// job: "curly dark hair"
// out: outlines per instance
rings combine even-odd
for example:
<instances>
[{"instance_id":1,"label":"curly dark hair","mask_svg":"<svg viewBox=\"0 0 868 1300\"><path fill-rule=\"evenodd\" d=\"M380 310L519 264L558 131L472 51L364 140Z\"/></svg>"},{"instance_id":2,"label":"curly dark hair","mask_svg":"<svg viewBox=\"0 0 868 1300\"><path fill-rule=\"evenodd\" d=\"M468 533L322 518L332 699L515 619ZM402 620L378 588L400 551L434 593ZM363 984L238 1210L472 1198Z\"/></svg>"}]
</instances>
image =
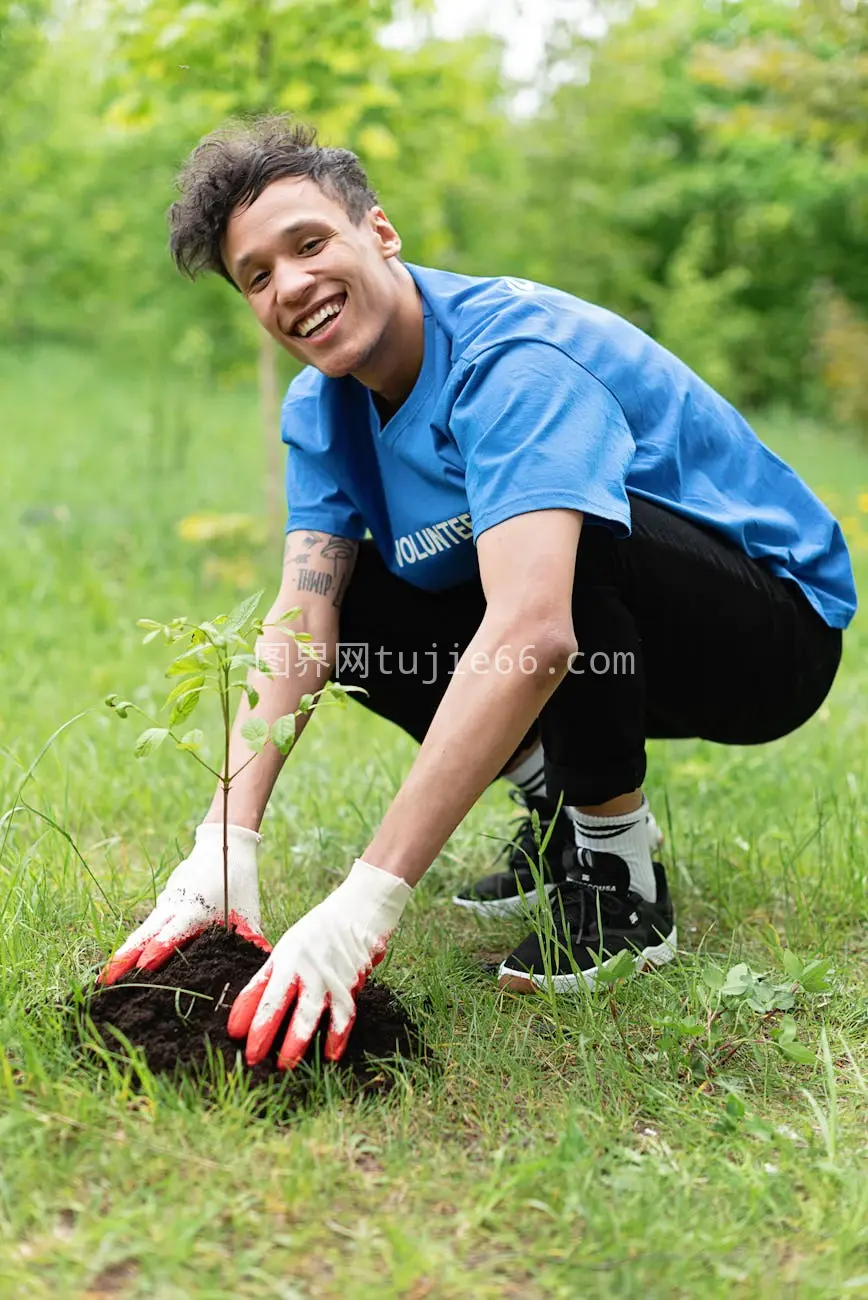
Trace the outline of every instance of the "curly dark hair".
<instances>
[{"instance_id":1,"label":"curly dark hair","mask_svg":"<svg viewBox=\"0 0 868 1300\"><path fill-rule=\"evenodd\" d=\"M315 128L284 115L269 115L246 122L234 121L204 137L187 160L177 179L181 197L169 208L170 250L178 269L192 279L202 271L216 271L237 289L223 261L221 243L233 210L251 205L271 182L287 177L309 177L331 198L339 202L355 225L377 201L377 195L370 187L365 172L356 155L348 150L317 145Z\"/></svg>"}]
</instances>

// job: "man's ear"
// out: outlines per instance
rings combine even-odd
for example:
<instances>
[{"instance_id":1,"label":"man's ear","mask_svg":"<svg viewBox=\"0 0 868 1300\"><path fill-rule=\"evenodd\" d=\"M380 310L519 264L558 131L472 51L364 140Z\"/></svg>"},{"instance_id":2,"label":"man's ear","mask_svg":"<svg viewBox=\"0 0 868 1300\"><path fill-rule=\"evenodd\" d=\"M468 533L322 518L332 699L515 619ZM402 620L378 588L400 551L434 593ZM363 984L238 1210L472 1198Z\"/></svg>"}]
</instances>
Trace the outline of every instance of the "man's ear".
<instances>
[{"instance_id":1,"label":"man's ear","mask_svg":"<svg viewBox=\"0 0 868 1300\"><path fill-rule=\"evenodd\" d=\"M367 217L384 258L391 258L396 256L400 253L402 246L402 241L400 236L381 207L375 206L368 211Z\"/></svg>"}]
</instances>

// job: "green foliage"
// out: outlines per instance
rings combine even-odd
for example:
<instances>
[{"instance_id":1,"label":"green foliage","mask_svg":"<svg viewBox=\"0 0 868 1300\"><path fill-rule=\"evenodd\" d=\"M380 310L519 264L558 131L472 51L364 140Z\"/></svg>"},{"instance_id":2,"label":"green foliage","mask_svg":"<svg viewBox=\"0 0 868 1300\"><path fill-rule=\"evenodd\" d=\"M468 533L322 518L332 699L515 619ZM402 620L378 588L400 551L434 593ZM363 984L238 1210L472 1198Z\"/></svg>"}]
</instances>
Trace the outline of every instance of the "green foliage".
<instances>
[{"instance_id":1,"label":"green foliage","mask_svg":"<svg viewBox=\"0 0 868 1300\"><path fill-rule=\"evenodd\" d=\"M171 737L178 751L188 753L219 782L223 792L223 822L224 924L229 925L228 796L232 783L246 763L230 771L231 691L252 689L246 680L238 680L237 671L253 669L269 675L271 669L248 650L263 633L263 621L255 616L264 592L260 591L242 601L232 612L195 624L182 615L165 624L149 619L138 619L138 625L145 630L145 645L161 637L165 645L183 645L182 653L173 657L165 676L180 678L167 693L163 708L171 707L168 727L152 725L139 735L133 749L137 758L149 757ZM223 729L223 752L221 764L215 770L202 755L205 734L197 728L178 736L174 729L194 712L203 693L213 694L218 701ZM248 717L240 731L254 755L261 752L269 737L269 724L262 718ZM126 717L130 709L147 716L139 706L111 694L104 702L121 717ZM291 638L296 635L289 627L281 628Z\"/></svg>"},{"instance_id":2,"label":"green foliage","mask_svg":"<svg viewBox=\"0 0 868 1300\"><path fill-rule=\"evenodd\" d=\"M197 762L228 788L242 768L230 773L227 765L233 691L243 692L252 710L259 704L259 693L246 677L251 670L270 676L270 665L255 652L255 645L266 627L277 627L306 652L311 634L291 629L286 625L300 614L297 608L284 613L267 625L255 614L264 593L260 591L242 600L231 612L197 624L182 616L165 623L141 617L136 624L145 631L143 645L162 637L164 644L184 648L170 662L164 675L178 678L165 697L162 709L171 708L168 728L153 724L138 736L134 748L135 757L148 757L170 738L178 750L190 752ZM205 734L197 728L179 736L174 729L195 711L203 695L212 695L218 703L224 730L224 750L219 767L211 766L202 755ZM240 731L253 755L261 753L269 741L286 757L296 739L296 714L287 714L275 720L271 727L263 717L251 716L244 721ZM329 682L319 692L302 694L297 713L306 715L323 702L342 702L351 691L360 689ZM147 713L137 704L110 693L103 702L121 718L126 718L131 710L147 718Z\"/></svg>"},{"instance_id":3,"label":"green foliage","mask_svg":"<svg viewBox=\"0 0 868 1300\"><path fill-rule=\"evenodd\" d=\"M648 6L604 5L605 31L591 39L565 25L551 53L561 84L530 128L536 189L528 194L534 253L527 273L543 278L556 267L562 286L620 311L685 353L735 401L807 400L814 376L812 291L817 280L827 279L864 312L868 305L868 274L859 251L867 234L868 114L866 110L867 8L810 0L795 6L780 0L743 0L742 4L675 0Z\"/></svg>"},{"instance_id":4,"label":"green foliage","mask_svg":"<svg viewBox=\"0 0 868 1300\"><path fill-rule=\"evenodd\" d=\"M743 961L725 969L712 962L703 962L690 1004L678 1016L669 1015L657 1022L659 1049L667 1058L674 1076L685 1076L707 1086L738 1053L762 1054L771 1045L787 1060L800 1065L814 1065L817 1052L798 1040L797 1021L790 1012L810 1002L811 998L832 992L830 959L803 959L791 950L782 950L783 979L779 972L759 972ZM741 1103L735 1102L731 1108L727 1102L728 1122L742 1117L735 1113Z\"/></svg>"},{"instance_id":5,"label":"green foliage","mask_svg":"<svg viewBox=\"0 0 868 1300\"><path fill-rule=\"evenodd\" d=\"M140 734L134 745L134 752L136 757L146 757L156 750L170 734L168 728L149 728Z\"/></svg>"},{"instance_id":6,"label":"green foliage","mask_svg":"<svg viewBox=\"0 0 868 1300\"><path fill-rule=\"evenodd\" d=\"M828 395L831 412L839 426L868 435L868 386L864 380L868 370L868 310L858 311L843 293L825 281L818 285L814 296L815 348L815 362L822 384Z\"/></svg>"},{"instance_id":7,"label":"green foliage","mask_svg":"<svg viewBox=\"0 0 868 1300\"><path fill-rule=\"evenodd\" d=\"M245 721L241 729L241 734L252 751L257 754L262 752L269 737L269 726L263 718L251 717Z\"/></svg>"},{"instance_id":8,"label":"green foliage","mask_svg":"<svg viewBox=\"0 0 868 1300\"><path fill-rule=\"evenodd\" d=\"M117 1L107 7L85 3L54 14L51 41L45 40L37 5L16 10L15 39L22 50L6 148L0 143L5 182L0 200L0 234L16 251L0 282L0 338L15 342L38 337L100 344L162 365L168 357L194 378L252 370L257 329L234 292L213 276L193 289L178 276L167 255L164 213L172 198L174 173L201 135L234 116L285 110L316 122L323 142L357 149L389 207L404 223L408 255L420 260L454 256L449 223L470 171L491 171L484 159L504 134L495 43L484 40L430 44L418 52L384 47L378 37L393 16L392 0L326 0L314 6L290 0L226 0L203 6L178 0ZM476 205L488 205L489 194L477 185Z\"/></svg>"},{"instance_id":9,"label":"green foliage","mask_svg":"<svg viewBox=\"0 0 868 1300\"><path fill-rule=\"evenodd\" d=\"M713 235L710 220L699 216L685 232L684 239L668 264L664 287L649 286L648 299L654 313L654 331L657 339L722 394L734 398L741 393L741 379L737 359L757 333L758 325L756 314L741 304L741 292L749 282L749 274L744 267L731 267L716 274L707 272L713 261Z\"/></svg>"},{"instance_id":10,"label":"green foliage","mask_svg":"<svg viewBox=\"0 0 868 1300\"><path fill-rule=\"evenodd\" d=\"M533 117L516 118L497 40L479 34L448 42L423 34L413 48L387 48L381 37L400 7L391 0L255 1L116 0L55 7L35 1L0 5L0 75L5 89L0 141L0 238L13 252L0 274L0 340L62 339L80 345L95 342L160 369L168 358L187 379L237 376L252 369L257 328L235 293L214 276L192 289L179 278L167 257L164 217L179 164L201 135L234 115L284 109L318 123L322 141L356 149L403 236L407 258L480 274L515 273L548 282L620 312L656 336L737 403L827 403L836 421L865 428L864 373L868 275L863 249L868 231L868 13L864 4L777 0L673 0L631 7L605 0L593 37L573 20L556 31Z\"/></svg>"},{"instance_id":11,"label":"green foliage","mask_svg":"<svg viewBox=\"0 0 868 1300\"><path fill-rule=\"evenodd\" d=\"M270 731L270 739L282 754L287 755L294 741L296 732L296 720L294 714L287 714L277 719L272 725Z\"/></svg>"}]
</instances>

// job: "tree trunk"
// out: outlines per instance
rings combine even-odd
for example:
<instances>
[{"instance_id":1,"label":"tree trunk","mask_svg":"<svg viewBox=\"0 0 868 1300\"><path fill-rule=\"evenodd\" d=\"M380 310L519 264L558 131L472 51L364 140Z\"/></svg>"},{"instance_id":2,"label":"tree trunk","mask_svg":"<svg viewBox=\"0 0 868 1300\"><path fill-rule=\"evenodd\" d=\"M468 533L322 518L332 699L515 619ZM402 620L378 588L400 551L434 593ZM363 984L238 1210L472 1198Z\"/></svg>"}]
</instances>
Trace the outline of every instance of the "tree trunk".
<instances>
[{"instance_id":1,"label":"tree trunk","mask_svg":"<svg viewBox=\"0 0 868 1300\"><path fill-rule=\"evenodd\" d=\"M265 499L266 515L269 537L280 538L284 529L283 477L279 420L278 376L276 343L263 331L260 335L258 363L260 418L265 457Z\"/></svg>"}]
</instances>

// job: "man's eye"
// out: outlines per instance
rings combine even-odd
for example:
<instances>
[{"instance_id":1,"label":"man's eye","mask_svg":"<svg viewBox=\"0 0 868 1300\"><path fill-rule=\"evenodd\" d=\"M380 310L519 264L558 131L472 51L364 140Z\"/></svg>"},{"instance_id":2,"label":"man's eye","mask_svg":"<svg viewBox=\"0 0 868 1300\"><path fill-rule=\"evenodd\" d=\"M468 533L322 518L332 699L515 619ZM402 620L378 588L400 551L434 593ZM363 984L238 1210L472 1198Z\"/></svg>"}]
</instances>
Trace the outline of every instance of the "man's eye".
<instances>
[{"instance_id":1,"label":"man's eye","mask_svg":"<svg viewBox=\"0 0 868 1300\"><path fill-rule=\"evenodd\" d=\"M261 271L252 278L249 283L249 288L254 289L261 288L267 279L267 272Z\"/></svg>"},{"instance_id":2,"label":"man's eye","mask_svg":"<svg viewBox=\"0 0 868 1300\"><path fill-rule=\"evenodd\" d=\"M324 241L320 238L313 238L304 242L304 243L301 247L301 253L308 253L316 250Z\"/></svg>"}]
</instances>

